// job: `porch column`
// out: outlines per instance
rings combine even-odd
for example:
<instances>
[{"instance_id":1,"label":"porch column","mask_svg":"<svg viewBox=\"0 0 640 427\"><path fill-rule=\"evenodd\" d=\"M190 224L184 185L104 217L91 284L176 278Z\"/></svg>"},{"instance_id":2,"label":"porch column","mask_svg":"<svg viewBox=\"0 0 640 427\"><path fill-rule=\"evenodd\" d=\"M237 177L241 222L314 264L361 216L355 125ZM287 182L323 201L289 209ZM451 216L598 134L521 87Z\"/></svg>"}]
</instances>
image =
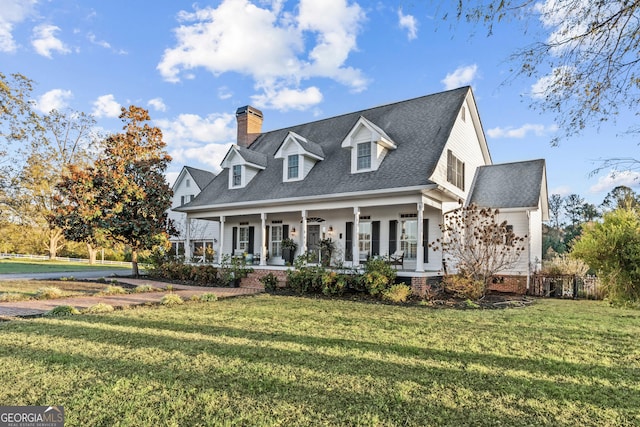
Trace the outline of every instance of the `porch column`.
<instances>
[{"instance_id":1,"label":"porch column","mask_svg":"<svg viewBox=\"0 0 640 427\"><path fill-rule=\"evenodd\" d=\"M262 229L261 242L262 242L261 246L260 261L260 266L265 266L267 265L266 258L267 251L266 230L266 224L267 214L265 213L261 213Z\"/></svg>"},{"instance_id":2,"label":"porch column","mask_svg":"<svg viewBox=\"0 0 640 427\"><path fill-rule=\"evenodd\" d=\"M187 215L185 222L185 243L184 252L185 260L186 262L190 262L192 253L191 246L190 234L191 228L191 220Z\"/></svg>"},{"instance_id":3,"label":"porch column","mask_svg":"<svg viewBox=\"0 0 640 427\"><path fill-rule=\"evenodd\" d=\"M360 266L359 241L359 227L360 211L359 207L354 207L354 226L352 231L353 233L352 240L353 244L352 248L353 266Z\"/></svg>"},{"instance_id":4,"label":"porch column","mask_svg":"<svg viewBox=\"0 0 640 427\"><path fill-rule=\"evenodd\" d=\"M307 248L307 212L306 210L302 210L302 217L301 234L302 238L301 249L301 255L306 255L308 249Z\"/></svg>"},{"instance_id":5,"label":"porch column","mask_svg":"<svg viewBox=\"0 0 640 427\"><path fill-rule=\"evenodd\" d=\"M416 272L424 272L424 251L425 249L423 245L424 239L424 231L423 227L424 221L424 202L417 202L417 235L416 268Z\"/></svg>"},{"instance_id":6,"label":"porch column","mask_svg":"<svg viewBox=\"0 0 640 427\"><path fill-rule=\"evenodd\" d=\"M220 216L219 239L218 263L218 264L222 264L223 255L224 241L224 232L225 216Z\"/></svg>"}]
</instances>

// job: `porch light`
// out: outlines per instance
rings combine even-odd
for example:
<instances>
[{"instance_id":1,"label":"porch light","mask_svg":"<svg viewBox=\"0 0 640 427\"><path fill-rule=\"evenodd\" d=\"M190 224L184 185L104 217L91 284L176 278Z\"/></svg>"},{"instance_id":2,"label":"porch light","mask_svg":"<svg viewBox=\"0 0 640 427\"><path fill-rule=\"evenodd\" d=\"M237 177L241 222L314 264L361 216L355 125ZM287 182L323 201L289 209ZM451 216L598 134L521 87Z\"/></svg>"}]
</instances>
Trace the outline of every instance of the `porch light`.
<instances>
[{"instance_id":1,"label":"porch light","mask_svg":"<svg viewBox=\"0 0 640 427\"><path fill-rule=\"evenodd\" d=\"M291 234L295 234L296 232L296 230L294 226L291 231Z\"/></svg>"},{"instance_id":2,"label":"porch light","mask_svg":"<svg viewBox=\"0 0 640 427\"><path fill-rule=\"evenodd\" d=\"M328 231L329 234L333 233L333 227L331 226L329 226Z\"/></svg>"}]
</instances>

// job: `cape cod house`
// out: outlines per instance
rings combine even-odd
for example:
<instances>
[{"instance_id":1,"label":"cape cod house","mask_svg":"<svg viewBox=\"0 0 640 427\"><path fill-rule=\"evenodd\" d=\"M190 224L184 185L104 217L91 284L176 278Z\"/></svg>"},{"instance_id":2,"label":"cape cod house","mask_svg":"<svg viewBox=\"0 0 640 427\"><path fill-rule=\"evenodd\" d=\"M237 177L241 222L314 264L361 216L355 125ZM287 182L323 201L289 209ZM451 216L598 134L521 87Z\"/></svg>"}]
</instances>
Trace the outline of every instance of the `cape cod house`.
<instances>
[{"instance_id":1,"label":"cape cod house","mask_svg":"<svg viewBox=\"0 0 640 427\"><path fill-rule=\"evenodd\" d=\"M268 132L262 132L263 113L250 106L237 109L237 144L231 147L221 164L222 170L191 200L175 209L186 214L188 220L210 221L219 224L219 255L252 254L257 269L284 265L282 240L291 237L298 245L297 253L318 253L321 240L331 238L335 245L334 262L355 267L369 257L402 254L398 267L404 277L422 278L442 271L442 255L428 249L427 244L438 237L444 213L467 201L499 207L517 234L529 236L528 257L515 272L528 275L532 262L541 258L542 222L548 215L544 160L493 166L471 87L452 90Z\"/></svg>"}]
</instances>

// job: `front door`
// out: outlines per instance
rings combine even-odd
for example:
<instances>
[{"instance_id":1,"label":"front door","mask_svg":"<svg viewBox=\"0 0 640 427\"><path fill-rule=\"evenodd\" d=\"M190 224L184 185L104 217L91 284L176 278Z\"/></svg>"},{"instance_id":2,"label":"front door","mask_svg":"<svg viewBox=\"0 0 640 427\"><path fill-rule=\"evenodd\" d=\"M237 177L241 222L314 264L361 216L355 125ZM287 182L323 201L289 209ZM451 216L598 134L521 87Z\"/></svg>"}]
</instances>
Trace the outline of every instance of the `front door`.
<instances>
[{"instance_id":1,"label":"front door","mask_svg":"<svg viewBox=\"0 0 640 427\"><path fill-rule=\"evenodd\" d=\"M309 257L309 262L314 263L319 263L320 239L320 225L307 225L307 246Z\"/></svg>"}]
</instances>

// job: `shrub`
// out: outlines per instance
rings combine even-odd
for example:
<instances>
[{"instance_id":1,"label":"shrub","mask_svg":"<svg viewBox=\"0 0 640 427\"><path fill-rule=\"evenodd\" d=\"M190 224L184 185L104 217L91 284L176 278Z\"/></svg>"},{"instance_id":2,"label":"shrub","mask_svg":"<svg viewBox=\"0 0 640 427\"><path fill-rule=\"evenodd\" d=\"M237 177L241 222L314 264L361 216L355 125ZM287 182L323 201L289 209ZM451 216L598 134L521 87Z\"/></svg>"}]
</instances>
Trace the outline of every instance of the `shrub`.
<instances>
[{"instance_id":1,"label":"shrub","mask_svg":"<svg viewBox=\"0 0 640 427\"><path fill-rule=\"evenodd\" d=\"M134 288L133 291L134 293L138 293L153 292L160 290L159 289L147 284L143 285L140 285Z\"/></svg>"},{"instance_id":2,"label":"shrub","mask_svg":"<svg viewBox=\"0 0 640 427\"><path fill-rule=\"evenodd\" d=\"M84 310L85 313L95 314L102 313L106 313L114 311L114 307L108 304L104 303L98 303L91 306Z\"/></svg>"},{"instance_id":3,"label":"shrub","mask_svg":"<svg viewBox=\"0 0 640 427\"><path fill-rule=\"evenodd\" d=\"M327 296L332 295L341 295L347 290L348 286L348 277L344 274L340 274L332 271L324 274L322 278L322 293Z\"/></svg>"},{"instance_id":4,"label":"shrub","mask_svg":"<svg viewBox=\"0 0 640 427\"><path fill-rule=\"evenodd\" d=\"M218 298L216 294L212 293L205 293L201 295L200 294L199 300L202 302L214 302L218 300Z\"/></svg>"},{"instance_id":5,"label":"shrub","mask_svg":"<svg viewBox=\"0 0 640 427\"><path fill-rule=\"evenodd\" d=\"M296 269L287 271L288 281L288 286L299 293L302 294L310 292L320 292L323 287L323 277L325 273L325 269L320 266L296 266ZM299 264L298 259L295 264Z\"/></svg>"},{"instance_id":6,"label":"shrub","mask_svg":"<svg viewBox=\"0 0 640 427\"><path fill-rule=\"evenodd\" d=\"M99 283L107 283L107 279L103 277L96 279L96 282Z\"/></svg>"},{"instance_id":7,"label":"shrub","mask_svg":"<svg viewBox=\"0 0 640 427\"><path fill-rule=\"evenodd\" d=\"M396 284L387 289L382 293L383 299L393 302L398 303L402 302L406 302L412 291L410 287L406 285L402 284Z\"/></svg>"},{"instance_id":8,"label":"shrub","mask_svg":"<svg viewBox=\"0 0 640 427\"><path fill-rule=\"evenodd\" d=\"M183 299L178 295L176 294L170 293L172 294L166 294L161 300L161 304L164 305L171 306L176 305L180 305L184 303Z\"/></svg>"},{"instance_id":9,"label":"shrub","mask_svg":"<svg viewBox=\"0 0 640 427\"><path fill-rule=\"evenodd\" d=\"M476 300L484 295L486 286L484 280L475 280L470 277L462 275L448 275L443 280L444 287L446 291L453 293L455 297L467 299Z\"/></svg>"},{"instance_id":10,"label":"shrub","mask_svg":"<svg viewBox=\"0 0 640 427\"><path fill-rule=\"evenodd\" d=\"M572 275L583 276L587 274L589 267L582 259L571 258L563 254L554 257L550 260L544 262L541 273L547 275Z\"/></svg>"},{"instance_id":11,"label":"shrub","mask_svg":"<svg viewBox=\"0 0 640 427\"><path fill-rule=\"evenodd\" d=\"M123 287L115 285L108 285L104 290L100 292L105 295L109 295L126 294L127 292Z\"/></svg>"},{"instance_id":12,"label":"shrub","mask_svg":"<svg viewBox=\"0 0 640 427\"><path fill-rule=\"evenodd\" d=\"M9 302L22 301L30 298L29 297L29 296L25 294L14 292L10 292L6 293L0 293L0 302Z\"/></svg>"},{"instance_id":13,"label":"shrub","mask_svg":"<svg viewBox=\"0 0 640 427\"><path fill-rule=\"evenodd\" d=\"M278 277L274 274L271 272L264 276L259 279L260 281L264 286L266 291L272 291L276 289L279 282L279 281Z\"/></svg>"},{"instance_id":14,"label":"shrub","mask_svg":"<svg viewBox=\"0 0 640 427\"><path fill-rule=\"evenodd\" d=\"M80 314L80 310L79 312L75 307L68 305L62 305L56 307L49 311L45 313L45 316L56 316L54 317L63 316L68 316Z\"/></svg>"},{"instance_id":15,"label":"shrub","mask_svg":"<svg viewBox=\"0 0 640 427\"><path fill-rule=\"evenodd\" d=\"M74 276L69 276L67 277L60 277L59 280L62 281L73 281L75 280Z\"/></svg>"},{"instance_id":16,"label":"shrub","mask_svg":"<svg viewBox=\"0 0 640 427\"><path fill-rule=\"evenodd\" d=\"M64 296L64 292L60 289L56 287L44 287L37 290L35 297L38 299L55 299L60 298Z\"/></svg>"},{"instance_id":17,"label":"shrub","mask_svg":"<svg viewBox=\"0 0 640 427\"><path fill-rule=\"evenodd\" d=\"M368 293L373 296L381 296L385 290L391 287L394 283L397 273L395 269L393 268L382 259L370 259L365 265L365 271L362 277L362 281Z\"/></svg>"}]
</instances>

